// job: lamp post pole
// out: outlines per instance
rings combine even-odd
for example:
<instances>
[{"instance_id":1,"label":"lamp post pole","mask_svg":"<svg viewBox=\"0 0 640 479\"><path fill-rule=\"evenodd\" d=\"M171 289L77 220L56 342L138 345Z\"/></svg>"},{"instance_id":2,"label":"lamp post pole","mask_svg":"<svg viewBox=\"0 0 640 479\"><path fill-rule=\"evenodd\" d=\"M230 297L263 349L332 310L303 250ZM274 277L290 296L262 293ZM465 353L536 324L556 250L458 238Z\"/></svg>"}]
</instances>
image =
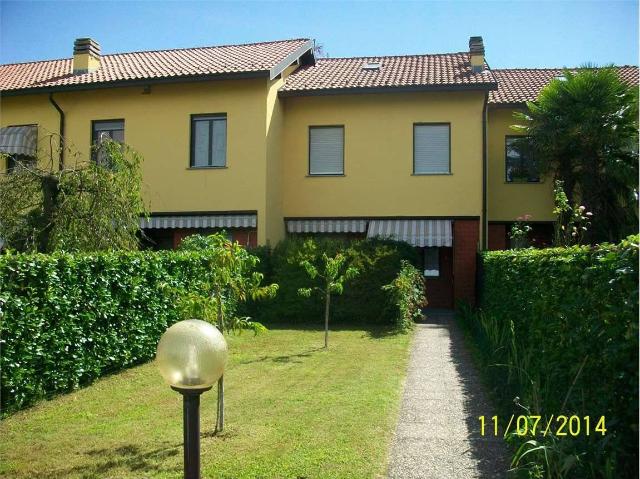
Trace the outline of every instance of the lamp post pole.
<instances>
[{"instance_id":1,"label":"lamp post pole","mask_svg":"<svg viewBox=\"0 0 640 479\"><path fill-rule=\"evenodd\" d=\"M226 342L221 332L209 323L195 319L176 322L164 332L158 344L156 355L156 359L160 373L171 388L181 394L183 399L184 479L200 479L200 420L199 415L200 395L209 390L223 374L227 358L228 350Z\"/></svg>"},{"instance_id":2,"label":"lamp post pole","mask_svg":"<svg viewBox=\"0 0 640 479\"><path fill-rule=\"evenodd\" d=\"M184 479L200 479L200 418L199 411L201 394L211 389L211 387L195 389L186 389L172 386L172 389L180 393L183 397L183 419Z\"/></svg>"}]
</instances>

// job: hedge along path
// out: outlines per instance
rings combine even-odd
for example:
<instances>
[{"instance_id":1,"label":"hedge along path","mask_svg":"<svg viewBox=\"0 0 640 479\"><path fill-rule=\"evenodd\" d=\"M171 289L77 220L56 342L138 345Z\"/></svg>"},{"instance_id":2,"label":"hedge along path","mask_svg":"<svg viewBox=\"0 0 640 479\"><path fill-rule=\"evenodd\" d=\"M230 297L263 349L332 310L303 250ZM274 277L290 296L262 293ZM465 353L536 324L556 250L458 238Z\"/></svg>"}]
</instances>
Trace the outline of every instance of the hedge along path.
<instances>
[{"instance_id":1,"label":"hedge along path","mask_svg":"<svg viewBox=\"0 0 640 479\"><path fill-rule=\"evenodd\" d=\"M388 475L389 479L423 479L496 478L505 477L508 466L506 459L506 448L501 437L481 436L478 417L482 415L489 417L495 414L483 391L460 332L455 324L452 311L432 311L427 314L427 323L417 324L410 357L400 414L392 446Z\"/></svg>"},{"instance_id":2,"label":"hedge along path","mask_svg":"<svg viewBox=\"0 0 640 479\"><path fill-rule=\"evenodd\" d=\"M581 418L581 432L576 435L555 436L554 441L560 454L546 456L541 449L527 455L524 463L534 463L548 470L572 467L565 477L595 478L606 477L638 477L638 238L636 234L616 245L580 246L565 248L529 249L483 252L481 258L483 273L481 300L482 314L461 314L461 323L468 327L479 352L482 365L502 364L523 374L509 374L506 368L486 367L488 385L501 391L500 406L501 415L513 409L511 398L516 397L535 414L576 416ZM595 428L603 416L607 421L599 433ZM530 438L516 438L515 449ZM581 454L581 461L571 461L571 454Z\"/></svg>"}]
</instances>

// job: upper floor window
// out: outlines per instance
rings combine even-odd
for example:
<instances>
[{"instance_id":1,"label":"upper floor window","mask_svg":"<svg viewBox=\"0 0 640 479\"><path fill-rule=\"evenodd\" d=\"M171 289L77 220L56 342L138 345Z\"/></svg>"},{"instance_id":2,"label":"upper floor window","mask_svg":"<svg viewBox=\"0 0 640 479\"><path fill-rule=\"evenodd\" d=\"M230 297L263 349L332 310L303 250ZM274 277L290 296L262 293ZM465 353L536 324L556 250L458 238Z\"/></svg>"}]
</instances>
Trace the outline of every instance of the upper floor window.
<instances>
[{"instance_id":1,"label":"upper floor window","mask_svg":"<svg viewBox=\"0 0 640 479\"><path fill-rule=\"evenodd\" d=\"M227 119L226 114L207 114L203 115L191 115L191 145L190 166L193 168L207 168L226 167L227 145Z\"/></svg>"},{"instance_id":2,"label":"upper floor window","mask_svg":"<svg viewBox=\"0 0 640 479\"><path fill-rule=\"evenodd\" d=\"M448 174L451 172L450 165L450 124L437 124L414 124L414 174Z\"/></svg>"},{"instance_id":3,"label":"upper floor window","mask_svg":"<svg viewBox=\"0 0 640 479\"><path fill-rule=\"evenodd\" d=\"M344 126L315 126L309 128L309 175L344 175Z\"/></svg>"},{"instance_id":4,"label":"upper floor window","mask_svg":"<svg viewBox=\"0 0 640 479\"><path fill-rule=\"evenodd\" d=\"M117 119L115 120L96 120L92 122L92 135L93 159L99 163L104 163L106 152L100 148L101 143L106 140L112 140L120 143L124 143L124 119Z\"/></svg>"},{"instance_id":5,"label":"upper floor window","mask_svg":"<svg viewBox=\"0 0 640 479\"><path fill-rule=\"evenodd\" d=\"M106 139L111 139L120 143L124 143L124 120L121 119L117 120L105 120L93 121L92 128L92 142L94 145L98 145Z\"/></svg>"},{"instance_id":6,"label":"upper floor window","mask_svg":"<svg viewBox=\"0 0 640 479\"><path fill-rule=\"evenodd\" d=\"M522 136L505 136L505 155L506 157L505 168L506 182L517 182L539 182L540 178L537 166L526 138Z\"/></svg>"}]
</instances>

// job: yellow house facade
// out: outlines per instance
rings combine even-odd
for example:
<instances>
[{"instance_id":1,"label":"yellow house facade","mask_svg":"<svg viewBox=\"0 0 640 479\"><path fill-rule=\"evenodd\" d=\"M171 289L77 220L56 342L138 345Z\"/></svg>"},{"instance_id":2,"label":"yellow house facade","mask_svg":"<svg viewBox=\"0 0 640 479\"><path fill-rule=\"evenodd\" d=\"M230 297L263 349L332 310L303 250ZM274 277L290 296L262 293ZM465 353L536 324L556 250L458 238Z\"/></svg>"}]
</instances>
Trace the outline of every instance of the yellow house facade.
<instances>
[{"instance_id":1,"label":"yellow house facade","mask_svg":"<svg viewBox=\"0 0 640 479\"><path fill-rule=\"evenodd\" d=\"M531 87L531 71L501 71L488 68L481 37L471 37L468 51L448 54L326 59L315 58L313 41L305 39L227 46L103 55L94 39L78 39L74 44L74 58L0 66L0 151L10 154L0 171L7 174L22 161L37 158L43 167L69 167L92 158L92 148L106 136L127 143L143 156L143 191L152 216L140 222L150 247L175 247L185 235L224 229L235 240L248 245L275 244L290 234L323 234L354 238L381 236L409 242L423 251L425 275L432 305L451 306L454 300L474 297L475 255L479 249L508 247L506 232L514 219L526 214L539 223L541 235L553 220L551 181L527 171L527 159L513 156L508 144L514 113L553 77L552 69L536 76L533 88L519 87L523 80Z\"/></svg>"}]
</instances>

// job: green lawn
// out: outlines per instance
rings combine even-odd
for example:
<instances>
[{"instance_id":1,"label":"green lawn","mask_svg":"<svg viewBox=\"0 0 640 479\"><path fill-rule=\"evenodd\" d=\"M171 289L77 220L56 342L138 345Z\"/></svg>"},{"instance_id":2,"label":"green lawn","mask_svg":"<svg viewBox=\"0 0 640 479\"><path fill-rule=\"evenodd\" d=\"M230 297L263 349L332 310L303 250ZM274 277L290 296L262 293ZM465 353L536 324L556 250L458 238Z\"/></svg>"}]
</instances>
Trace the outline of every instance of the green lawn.
<instances>
[{"instance_id":1,"label":"green lawn","mask_svg":"<svg viewBox=\"0 0 640 479\"><path fill-rule=\"evenodd\" d=\"M330 333L330 351L321 350L322 334L319 330L274 329L257 337L249 333L229 338L230 360L225 377L226 430L217 437L211 435L215 411L215 389L202 395L201 424L202 477L207 478L368 478L384 474L390 440L396 420L411 334L390 336L358 330L343 330ZM154 363L149 363L103 379L88 388L43 403L5 419L0 425L0 478L180 478L182 473L182 398L162 382Z\"/></svg>"}]
</instances>

